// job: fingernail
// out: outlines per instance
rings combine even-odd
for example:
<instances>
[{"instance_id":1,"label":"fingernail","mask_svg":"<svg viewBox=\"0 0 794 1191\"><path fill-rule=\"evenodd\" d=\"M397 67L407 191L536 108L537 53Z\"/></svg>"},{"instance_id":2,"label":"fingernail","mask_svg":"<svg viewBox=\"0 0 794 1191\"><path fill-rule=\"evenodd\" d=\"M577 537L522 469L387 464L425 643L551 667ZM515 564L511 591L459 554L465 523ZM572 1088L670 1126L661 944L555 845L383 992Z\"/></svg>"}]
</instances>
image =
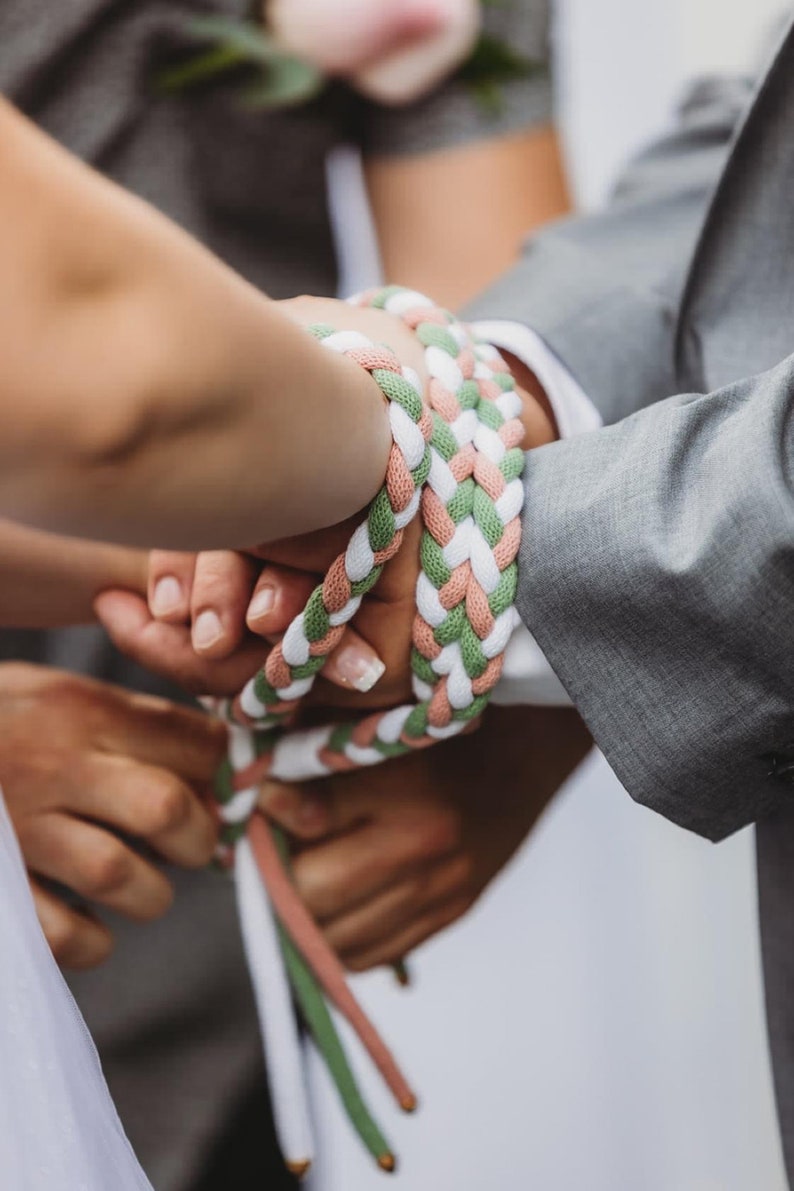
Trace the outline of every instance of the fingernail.
<instances>
[{"instance_id":1,"label":"fingernail","mask_svg":"<svg viewBox=\"0 0 794 1191\"><path fill-rule=\"evenodd\" d=\"M363 648L359 645L349 645L341 648L334 656L335 669L342 683L361 693L369 692L384 674L386 667L374 651Z\"/></svg>"},{"instance_id":2,"label":"fingernail","mask_svg":"<svg viewBox=\"0 0 794 1191\"><path fill-rule=\"evenodd\" d=\"M164 576L156 582L152 595L151 610L156 615L165 615L180 605L182 598L182 586L174 576Z\"/></svg>"},{"instance_id":3,"label":"fingernail","mask_svg":"<svg viewBox=\"0 0 794 1191\"><path fill-rule=\"evenodd\" d=\"M219 640L223 633L222 624L216 612L212 610L205 610L199 615L194 623L192 631L192 641L195 648L199 650L209 648Z\"/></svg>"},{"instance_id":4,"label":"fingernail","mask_svg":"<svg viewBox=\"0 0 794 1191\"><path fill-rule=\"evenodd\" d=\"M249 606L247 616L252 619L257 619L271 612L275 604L275 589L271 586L265 586L254 595Z\"/></svg>"}]
</instances>

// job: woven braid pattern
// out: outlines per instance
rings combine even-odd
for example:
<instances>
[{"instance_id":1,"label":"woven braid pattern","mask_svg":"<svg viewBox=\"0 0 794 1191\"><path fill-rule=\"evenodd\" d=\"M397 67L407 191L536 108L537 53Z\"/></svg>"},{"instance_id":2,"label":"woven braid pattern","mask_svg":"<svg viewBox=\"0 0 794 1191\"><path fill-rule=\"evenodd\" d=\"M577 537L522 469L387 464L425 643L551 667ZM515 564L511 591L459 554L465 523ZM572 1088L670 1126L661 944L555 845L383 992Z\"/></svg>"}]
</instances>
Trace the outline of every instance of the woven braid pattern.
<instances>
[{"instance_id":1,"label":"woven braid pattern","mask_svg":"<svg viewBox=\"0 0 794 1191\"><path fill-rule=\"evenodd\" d=\"M393 439L386 480L344 554L337 558L261 671L225 710L233 723L257 732L257 762L241 766L235 763L235 732L231 736L229 790L236 790L221 807L227 844L239 835L254 807L256 783L269 774L284 780L299 780L378 762L462 732L479 718L501 673L503 654L518 619L514 606L523 499L521 401L507 367L493 346L476 341L464 325L414 291L388 286L351 300L393 313L413 329L423 345L430 379L424 401L418 379L386 348L375 346L357 332L336 332L324 326L311 329L327 348L345 353L370 371L387 399ZM365 596L400 546L405 527L421 509L422 535L411 663L415 702L372 714L356 722L307 730L290 730L289 721Z\"/></svg>"}]
</instances>

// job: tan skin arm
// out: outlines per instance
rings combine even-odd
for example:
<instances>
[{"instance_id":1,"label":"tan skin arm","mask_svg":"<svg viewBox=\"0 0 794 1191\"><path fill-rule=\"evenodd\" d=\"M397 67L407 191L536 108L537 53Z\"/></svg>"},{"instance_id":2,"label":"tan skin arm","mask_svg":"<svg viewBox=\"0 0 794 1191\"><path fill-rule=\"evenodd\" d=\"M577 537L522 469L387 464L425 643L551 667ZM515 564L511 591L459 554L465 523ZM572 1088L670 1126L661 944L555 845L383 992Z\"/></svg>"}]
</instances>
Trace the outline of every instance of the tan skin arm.
<instances>
[{"instance_id":1,"label":"tan skin arm","mask_svg":"<svg viewBox=\"0 0 794 1191\"><path fill-rule=\"evenodd\" d=\"M337 522L361 508L376 493L384 474L391 439L381 397L373 381L351 361L325 351L279 309L151 207L88 169L0 99L0 451L0 514L44 529L138 544L195 548L238 545ZM394 346L405 361L416 351L414 340L396 320L366 311L353 324Z\"/></svg>"},{"instance_id":2,"label":"tan skin arm","mask_svg":"<svg viewBox=\"0 0 794 1191\"><path fill-rule=\"evenodd\" d=\"M568 197L557 135L548 127L432 153L403 157L371 159L364 165L388 280L408 284L453 307L485 286L514 260L519 243L528 230L568 209ZM195 659L201 681L207 681L205 657L224 658L239 640L241 612L247 602L244 592L231 601L227 595L239 581L239 563L229 559L226 582L218 583L217 558L192 582L192 564L186 567L172 556L158 556L154 577L182 575L182 605L162 617L190 621L191 588L195 613L213 609L222 631L209 648L198 647L203 657ZM554 437L554 416L545 394L533 375L513 360L518 381L534 400L525 404L526 445L537 445ZM331 319L321 299L298 299L294 304L307 321ZM152 652L146 653L143 664L156 667L165 660L161 639L152 637ZM249 622L252 629L265 634L272 630L268 613ZM298 569L307 562L300 555L282 560ZM460 243L466 243L470 251L460 252Z\"/></svg>"},{"instance_id":3,"label":"tan skin arm","mask_svg":"<svg viewBox=\"0 0 794 1191\"><path fill-rule=\"evenodd\" d=\"M145 552L107 544L62 537L0 520L0 626L7 628L46 628L94 622L93 604L97 596L110 585L115 588L142 593L146 591L148 556Z\"/></svg>"},{"instance_id":4,"label":"tan skin arm","mask_svg":"<svg viewBox=\"0 0 794 1191\"><path fill-rule=\"evenodd\" d=\"M366 182L373 211L386 280L414 287L454 310L473 297L514 262L523 237L535 227L568 211L570 203L559 140L553 128L547 126L426 154L369 158L365 164Z\"/></svg>"},{"instance_id":5,"label":"tan skin arm","mask_svg":"<svg viewBox=\"0 0 794 1191\"><path fill-rule=\"evenodd\" d=\"M89 172L32 127L9 106L0 102L0 156L8 171L0 203L10 235L6 263L26 284L0 290L7 351L0 376L0 413L6 446L26 458L25 474L16 475L37 505L28 515L83 533L95 510L86 506L90 495L102 497L98 531L110 535L121 511L118 489L139 490L147 473L156 477L167 453L187 438L203 466L212 493L212 456L196 450L211 435L215 448L221 437L212 405L221 397L231 424L237 396L250 406L251 375L234 391L241 358L230 359L220 335L192 336L185 320L214 318L223 332L231 308L241 321L224 335L265 368L269 333L285 330L280 313L147 207ZM564 193L555 141L545 132L535 132L414 159L369 164L370 184L384 199L377 213L385 252L406 257L391 266L432 291L446 281L445 301L483 283L509 260L521 228L547 214ZM92 600L102 586L142 590L141 558L110 546L88 546L0 523L1 573L14 577L0 593L0 623L17 626L62 624L90 620ZM488 175L491 185L467 187L467 204L455 204L455 233L436 238L434 259L421 252L425 219L446 227L434 204L420 216L416 203L404 236L397 236L396 221L411 214L397 201L421 187L431 204L445 202L437 183L439 170L450 180ZM286 325L287 360L310 354ZM221 364L233 379L214 393L205 384ZM455 237L466 234L477 242L476 254L455 252ZM180 486L183 492L197 482L180 455ZM63 485L78 491L79 510L63 499ZM149 384L162 386L158 411L152 410ZM161 503L177 494L162 484L153 487ZM172 309L180 294L187 308L181 319ZM39 507L46 495L55 500L54 513ZM489 234L473 237L477 219L487 226ZM181 335L191 336L190 352L179 351ZM313 365L327 369L330 362L325 352ZM523 170L536 181L532 188L521 183ZM195 514L189 521L205 532L204 521ZM141 530L125 526L124 534L135 539ZM146 533L161 533L148 516ZM14 475L12 451L4 480ZM73 219L67 231L61 213L66 210ZM28 207L32 195L40 198L32 214ZM52 183L41 198L45 173ZM245 443L238 437L242 471ZM37 474L41 496L31 492ZM98 356L96 342L109 349Z\"/></svg>"}]
</instances>

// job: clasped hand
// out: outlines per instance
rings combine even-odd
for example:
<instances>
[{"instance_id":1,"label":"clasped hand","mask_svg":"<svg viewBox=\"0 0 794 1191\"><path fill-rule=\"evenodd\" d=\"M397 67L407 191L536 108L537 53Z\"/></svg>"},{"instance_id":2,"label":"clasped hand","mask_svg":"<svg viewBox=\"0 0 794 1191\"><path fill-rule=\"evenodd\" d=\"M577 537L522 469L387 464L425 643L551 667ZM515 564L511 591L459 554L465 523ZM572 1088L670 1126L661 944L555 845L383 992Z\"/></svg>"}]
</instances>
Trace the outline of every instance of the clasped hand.
<instances>
[{"instance_id":1,"label":"clasped hand","mask_svg":"<svg viewBox=\"0 0 794 1191\"><path fill-rule=\"evenodd\" d=\"M489 711L479 733L369 770L291 787L267 781L261 795L262 808L288 830L296 845L295 877L299 890L347 964L357 970L396 959L463 914L517 848L556 789L589 748L589 736L573 712L523 708ZM158 551L151 555L148 598L120 592L105 593L97 602L97 612L117 645L139 662L200 694L234 695L262 665L270 645L279 638L349 538L356 521L243 553L215 551L197 556ZM413 523L398 554L389 564L315 684L306 714L328 720L368 708L391 706L410 698L410 653L419 557L419 525ZM302 298L290 310L304 321L339 321L339 304ZM554 436L543 409L529 398L525 418L531 447ZM366 313L341 307L349 326Z\"/></svg>"}]
</instances>

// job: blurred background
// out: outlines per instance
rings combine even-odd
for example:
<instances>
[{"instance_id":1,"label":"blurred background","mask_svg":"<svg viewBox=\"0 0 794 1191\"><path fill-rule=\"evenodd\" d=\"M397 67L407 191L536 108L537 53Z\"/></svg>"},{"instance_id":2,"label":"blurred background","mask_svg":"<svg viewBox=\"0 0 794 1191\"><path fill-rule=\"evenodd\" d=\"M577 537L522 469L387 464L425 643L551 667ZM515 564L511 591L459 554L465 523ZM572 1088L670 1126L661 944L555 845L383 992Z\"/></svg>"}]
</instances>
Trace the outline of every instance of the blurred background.
<instances>
[{"instance_id":1,"label":"blurred background","mask_svg":"<svg viewBox=\"0 0 794 1191\"><path fill-rule=\"evenodd\" d=\"M785 1191L764 1029L752 832L747 830L716 848L634 805L598 755L590 755L524 848L470 917L413 957L414 989L404 992L382 971L356 980L357 987L422 1092L422 1110L415 1118L398 1119L363 1064L359 1073L402 1159L395 1183L415 1191L481 1191L493 1187L557 1191ZM556 11L558 113L578 207L598 208L625 156L668 126L687 82L700 75L725 71L755 72L771 49L785 7L775 0L562 0ZM312 1187L317 1191L367 1191L383 1184L342 1120L319 1063L310 1059L322 1145ZM343 289L372 283L377 266L372 254L344 234L366 218L353 155L342 151L331 164L331 185L344 254Z\"/></svg>"}]
</instances>

